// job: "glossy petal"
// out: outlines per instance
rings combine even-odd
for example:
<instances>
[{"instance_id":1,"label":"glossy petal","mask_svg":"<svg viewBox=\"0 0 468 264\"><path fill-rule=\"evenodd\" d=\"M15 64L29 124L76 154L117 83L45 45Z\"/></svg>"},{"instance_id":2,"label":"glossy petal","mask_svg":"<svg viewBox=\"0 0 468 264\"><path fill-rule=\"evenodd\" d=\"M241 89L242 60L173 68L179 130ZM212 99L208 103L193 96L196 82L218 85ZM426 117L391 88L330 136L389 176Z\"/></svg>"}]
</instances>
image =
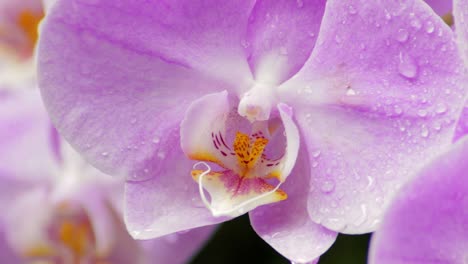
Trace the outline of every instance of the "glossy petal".
<instances>
[{"instance_id":1,"label":"glossy petal","mask_svg":"<svg viewBox=\"0 0 468 264\"><path fill-rule=\"evenodd\" d=\"M148 263L171 263L178 264L189 263L189 261L211 236L214 232L215 226L209 226L193 229L186 232L176 233L157 239L143 241L139 241L139 244L148 252L147 257Z\"/></svg>"},{"instance_id":2,"label":"glossy petal","mask_svg":"<svg viewBox=\"0 0 468 264\"><path fill-rule=\"evenodd\" d=\"M250 16L246 39L244 45L248 52L249 61L256 81L260 82L277 83L283 82L297 72L302 66L310 55L315 43L318 33L325 6L325 0L320 0L290 1L286 0L274 1L262 1L257 2Z\"/></svg>"},{"instance_id":3,"label":"glossy petal","mask_svg":"<svg viewBox=\"0 0 468 264\"><path fill-rule=\"evenodd\" d=\"M379 229L374 235L371 246L370 263L388 264L411 263L417 264L430 263L447 263L460 264L468 262L468 183L467 178L468 166L466 160L468 156L468 137L455 144L451 150L435 160L421 171L416 178L402 189L393 201L385 215L384 221Z\"/></svg>"},{"instance_id":4,"label":"glossy petal","mask_svg":"<svg viewBox=\"0 0 468 264\"><path fill-rule=\"evenodd\" d=\"M456 141L465 136L468 134L468 106L465 106L460 116L455 133L454 141Z\"/></svg>"},{"instance_id":5,"label":"glossy petal","mask_svg":"<svg viewBox=\"0 0 468 264\"><path fill-rule=\"evenodd\" d=\"M39 82L43 97L53 120L64 137L90 161L100 169L113 175L129 175L139 179L152 177L159 170L158 153L164 150L157 143L167 137L173 127L181 120L187 106L194 99L210 91L235 90L245 81L251 79L250 73L240 38L244 33L252 4L244 0L242 4L216 1L120 1L106 0L92 3L68 1L57 2L44 22L38 49L39 71Z\"/></svg>"},{"instance_id":6,"label":"glossy petal","mask_svg":"<svg viewBox=\"0 0 468 264\"><path fill-rule=\"evenodd\" d=\"M157 173L158 176L144 181L127 181L126 185L125 218L126 226L133 237L139 239L146 239L153 238L176 232L221 222L227 220L226 218L213 218L210 212L204 205L199 195L198 186L194 182L190 175L194 162L186 158L183 152L178 147L180 138L178 131L178 127L173 127L171 137L160 142L169 150L160 157L162 165Z\"/></svg>"},{"instance_id":7,"label":"glossy petal","mask_svg":"<svg viewBox=\"0 0 468 264\"><path fill-rule=\"evenodd\" d=\"M383 209L395 191L414 174L416 169L450 143L466 89L462 75L463 65L456 50L453 33L449 27L424 4L417 1L379 3L356 1L328 1L317 44L309 60L301 71L281 87L285 102L294 106L295 116L308 149L311 166L311 174L309 202L309 213L313 220L333 230L348 233L364 233L374 230L380 220Z\"/></svg>"},{"instance_id":8,"label":"glossy petal","mask_svg":"<svg viewBox=\"0 0 468 264\"><path fill-rule=\"evenodd\" d=\"M464 56L465 62L468 68L468 0L453 0L454 5L453 12L455 25L455 29L457 36L459 47Z\"/></svg>"},{"instance_id":9,"label":"glossy petal","mask_svg":"<svg viewBox=\"0 0 468 264\"><path fill-rule=\"evenodd\" d=\"M424 0L427 4L431 6L431 7L439 16L443 16L448 14L452 12L452 7L453 1L449 0L450 1L444 0Z\"/></svg>"},{"instance_id":10,"label":"glossy petal","mask_svg":"<svg viewBox=\"0 0 468 264\"><path fill-rule=\"evenodd\" d=\"M308 263L317 258L327 250L334 242L337 234L312 221L309 216L307 210L307 199L310 165L303 145L303 151L299 153L299 158L291 174L282 187L288 195L288 199L275 204L262 206L250 212L251 223L257 234L261 237L283 256L297 263Z\"/></svg>"}]
</instances>

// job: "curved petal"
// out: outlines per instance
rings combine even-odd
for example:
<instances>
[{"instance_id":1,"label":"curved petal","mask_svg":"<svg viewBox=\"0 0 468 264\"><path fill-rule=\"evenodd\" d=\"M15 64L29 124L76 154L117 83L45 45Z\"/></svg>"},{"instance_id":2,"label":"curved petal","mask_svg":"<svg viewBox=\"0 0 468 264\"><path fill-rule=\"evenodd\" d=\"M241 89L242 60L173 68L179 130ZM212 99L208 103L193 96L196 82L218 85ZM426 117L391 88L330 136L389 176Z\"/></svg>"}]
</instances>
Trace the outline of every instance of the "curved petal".
<instances>
[{"instance_id":1,"label":"curved petal","mask_svg":"<svg viewBox=\"0 0 468 264\"><path fill-rule=\"evenodd\" d=\"M431 6L431 7L439 16L443 16L451 13L452 11L452 7L453 1L439 0L424 0L427 4Z\"/></svg>"},{"instance_id":2,"label":"curved petal","mask_svg":"<svg viewBox=\"0 0 468 264\"><path fill-rule=\"evenodd\" d=\"M298 71L302 66L310 55L315 43L317 37L325 6L325 0L320 0L290 1L286 0L276 1L262 1L257 2L250 16L246 39L244 45L248 52L249 62L255 78L257 82L280 83L286 80Z\"/></svg>"},{"instance_id":3,"label":"curved petal","mask_svg":"<svg viewBox=\"0 0 468 264\"><path fill-rule=\"evenodd\" d=\"M468 133L468 106L465 106L460 116L455 133L454 142L467 135Z\"/></svg>"},{"instance_id":4,"label":"curved petal","mask_svg":"<svg viewBox=\"0 0 468 264\"><path fill-rule=\"evenodd\" d=\"M204 205L199 195L198 187L193 181L190 175L194 162L186 158L186 157L179 147L172 147L179 145L180 138L178 132L179 128L177 126L172 128L171 137L165 139L160 144L165 144L168 150L161 159L163 160L156 177L142 181L127 181L125 189L125 200L124 217L127 228L132 236L137 239L148 239L162 236L176 232L217 223L227 220L226 218L214 218Z\"/></svg>"},{"instance_id":5,"label":"curved petal","mask_svg":"<svg viewBox=\"0 0 468 264\"><path fill-rule=\"evenodd\" d=\"M466 179L468 168L466 160L468 156L468 137L455 144L451 150L435 160L421 171L415 179L404 187L396 196L385 215L385 219L377 232L373 236L371 244L370 263L384 264L389 263L395 264L402 263L466 263L468 256L467 252L468 244L468 183Z\"/></svg>"},{"instance_id":6,"label":"curved petal","mask_svg":"<svg viewBox=\"0 0 468 264\"><path fill-rule=\"evenodd\" d=\"M309 174L309 161L305 150L305 146L301 146L303 150L299 153L299 158L291 174L282 187L288 194L288 199L279 203L262 206L250 212L251 223L256 233L281 254L292 261L299 263L308 263L317 258L327 250L334 243L337 234L312 221L309 216L307 210L307 205Z\"/></svg>"},{"instance_id":7,"label":"curved petal","mask_svg":"<svg viewBox=\"0 0 468 264\"><path fill-rule=\"evenodd\" d=\"M373 231L380 220L383 209L395 191L413 175L415 170L450 144L466 90L463 77L463 64L457 52L453 33L450 28L423 3L416 1L378 3L355 0L351 1L328 1L317 44L309 60L301 71L280 88L284 101L294 107L296 118L307 146L312 167L310 184L309 213L313 220L333 230L348 233L363 233Z\"/></svg>"},{"instance_id":8,"label":"curved petal","mask_svg":"<svg viewBox=\"0 0 468 264\"><path fill-rule=\"evenodd\" d=\"M6 263L15 264L19 264L23 262L19 259L19 258L13 251L7 241L5 236L5 232L2 230L0 230L0 259Z\"/></svg>"},{"instance_id":9,"label":"curved petal","mask_svg":"<svg viewBox=\"0 0 468 264\"><path fill-rule=\"evenodd\" d=\"M251 78L241 41L252 5L249 0L241 3L213 1L124 1L103 0L91 2L60 1L55 4L42 25L38 51L39 84L44 100L54 122L63 136L91 163L111 175L129 175L139 179L153 176L160 166L158 154L165 151L159 144L181 120L187 106L192 100L210 91L235 90Z\"/></svg>"},{"instance_id":10,"label":"curved petal","mask_svg":"<svg viewBox=\"0 0 468 264\"><path fill-rule=\"evenodd\" d=\"M144 241L137 241L146 251L146 255L147 263L169 263L180 264L187 263L208 240L215 230L215 226L208 226L190 230L186 232L175 233L161 238Z\"/></svg>"},{"instance_id":11,"label":"curved petal","mask_svg":"<svg viewBox=\"0 0 468 264\"><path fill-rule=\"evenodd\" d=\"M468 4L468 0L454 0L453 2L454 6L453 10L455 29L457 36L459 47L464 56L465 62L468 68L468 7L467 9Z\"/></svg>"}]
</instances>

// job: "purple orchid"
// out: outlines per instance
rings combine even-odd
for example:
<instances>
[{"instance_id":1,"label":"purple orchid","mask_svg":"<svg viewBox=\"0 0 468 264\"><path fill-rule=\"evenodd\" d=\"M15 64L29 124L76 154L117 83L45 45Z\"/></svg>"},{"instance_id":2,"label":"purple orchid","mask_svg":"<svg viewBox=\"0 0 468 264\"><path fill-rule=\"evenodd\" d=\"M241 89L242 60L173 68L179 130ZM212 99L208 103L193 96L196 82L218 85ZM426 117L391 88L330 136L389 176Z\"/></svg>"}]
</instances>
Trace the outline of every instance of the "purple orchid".
<instances>
[{"instance_id":1,"label":"purple orchid","mask_svg":"<svg viewBox=\"0 0 468 264\"><path fill-rule=\"evenodd\" d=\"M399 192L386 213L385 219L380 228L373 236L369 259L370 263L388 264L409 263L443 263L460 264L468 262L468 183L467 179L468 171L466 160L468 153L467 107L466 106L459 121L455 140L459 139L451 149L439 157L427 166L409 183ZM454 11L455 27L460 48L464 53L466 65L468 65L468 0L454 0Z\"/></svg>"},{"instance_id":2,"label":"purple orchid","mask_svg":"<svg viewBox=\"0 0 468 264\"><path fill-rule=\"evenodd\" d=\"M468 69L468 1L464 0L455 0L454 3L455 28L455 30L457 35L458 45L462 53L467 69ZM465 95L466 100L465 102L465 106L460 117L456 131L455 140L459 139L462 135L468 134L468 95Z\"/></svg>"},{"instance_id":3,"label":"purple orchid","mask_svg":"<svg viewBox=\"0 0 468 264\"><path fill-rule=\"evenodd\" d=\"M468 183L467 179L468 173L468 168L466 160L468 156L468 137L463 137L449 152L444 154L420 172L418 176L401 190L389 208L381 226L372 239L371 250L369 257L370 264L387 264L412 263L416 264L437 263L463 264L468 262Z\"/></svg>"},{"instance_id":4,"label":"purple orchid","mask_svg":"<svg viewBox=\"0 0 468 264\"><path fill-rule=\"evenodd\" d=\"M39 84L48 110L62 135L90 162L108 174L127 176L125 222L134 238L152 238L179 231L221 222L249 211L252 225L258 234L284 256L296 262L307 262L316 258L332 244L338 232L353 234L373 231L379 223L383 210L395 192L426 162L450 145L465 92L463 66L451 29L424 3L419 0L374 2L353 0L307 1L123 1L101 0L84 1L58 0L43 25L39 43Z\"/></svg>"},{"instance_id":5,"label":"purple orchid","mask_svg":"<svg viewBox=\"0 0 468 264\"><path fill-rule=\"evenodd\" d=\"M31 83L36 83L35 78L35 66L32 59L37 38L37 28L38 24L44 15L44 9L41 0L24 0L20 1L8 0L0 0L0 85L2 89L9 88L15 88L27 86L32 86Z\"/></svg>"},{"instance_id":6,"label":"purple orchid","mask_svg":"<svg viewBox=\"0 0 468 264\"><path fill-rule=\"evenodd\" d=\"M60 139L50 123L37 91L22 90L3 93L0 97L0 135L0 206L2 213L0 220L1 241L0 254L3 263L15 264L42 260L48 263L96 263L103 260L112 263L185 263L210 235L213 229L211 227L195 229L183 234L175 234L157 239L137 242L130 237L125 227L121 216L124 186L122 181L103 174L84 162L67 144Z\"/></svg>"}]
</instances>

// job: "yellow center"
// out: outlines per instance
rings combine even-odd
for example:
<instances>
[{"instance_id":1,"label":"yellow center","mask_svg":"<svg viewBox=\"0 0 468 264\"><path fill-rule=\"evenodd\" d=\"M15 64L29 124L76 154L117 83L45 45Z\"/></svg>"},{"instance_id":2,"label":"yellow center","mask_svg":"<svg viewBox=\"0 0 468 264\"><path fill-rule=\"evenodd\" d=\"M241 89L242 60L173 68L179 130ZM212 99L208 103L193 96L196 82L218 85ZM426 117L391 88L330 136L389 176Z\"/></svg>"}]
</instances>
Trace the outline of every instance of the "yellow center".
<instances>
[{"instance_id":1,"label":"yellow center","mask_svg":"<svg viewBox=\"0 0 468 264\"><path fill-rule=\"evenodd\" d=\"M240 176L244 177L247 171L253 168L257 164L258 160L261 156L269 140L263 137L255 138L251 140L249 136L240 132L237 132L236 137L234 141L233 147L236 155L239 167L243 169Z\"/></svg>"}]
</instances>

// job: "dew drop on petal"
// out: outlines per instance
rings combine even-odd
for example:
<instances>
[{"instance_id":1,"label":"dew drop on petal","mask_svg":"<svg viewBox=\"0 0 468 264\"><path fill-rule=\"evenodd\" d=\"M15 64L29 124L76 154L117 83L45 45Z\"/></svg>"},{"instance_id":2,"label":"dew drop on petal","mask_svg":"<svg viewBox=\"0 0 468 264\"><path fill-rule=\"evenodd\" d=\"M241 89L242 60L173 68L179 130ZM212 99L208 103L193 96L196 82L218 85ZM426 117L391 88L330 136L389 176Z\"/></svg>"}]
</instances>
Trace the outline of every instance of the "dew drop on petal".
<instances>
[{"instance_id":1,"label":"dew drop on petal","mask_svg":"<svg viewBox=\"0 0 468 264\"><path fill-rule=\"evenodd\" d=\"M398 72L403 76L407 78L412 78L416 77L418 69L418 68L414 60L408 55L401 53L400 52L398 68Z\"/></svg>"},{"instance_id":2,"label":"dew drop on petal","mask_svg":"<svg viewBox=\"0 0 468 264\"><path fill-rule=\"evenodd\" d=\"M427 114L427 110L423 109L419 109L421 110L418 110L417 115L418 113L418 116L422 117L426 117L428 113Z\"/></svg>"},{"instance_id":3,"label":"dew drop on petal","mask_svg":"<svg viewBox=\"0 0 468 264\"><path fill-rule=\"evenodd\" d=\"M409 34L407 30L402 28L403 29L399 29L397 33L396 39L400 42L402 43L407 41L408 39Z\"/></svg>"},{"instance_id":4,"label":"dew drop on petal","mask_svg":"<svg viewBox=\"0 0 468 264\"><path fill-rule=\"evenodd\" d=\"M429 34L434 32L435 27L432 21L428 20L426 23L425 28L426 28L426 32L429 33Z\"/></svg>"},{"instance_id":5,"label":"dew drop on petal","mask_svg":"<svg viewBox=\"0 0 468 264\"><path fill-rule=\"evenodd\" d=\"M352 5L350 5L349 4L348 9L349 14L356 14L357 12L356 8Z\"/></svg>"},{"instance_id":6,"label":"dew drop on petal","mask_svg":"<svg viewBox=\"0 0 468 264\"><path fill-rule=\"evenodd\" d=\"M329 193L333 191L335 187L335 182L332 180L328 180L324 181L321 187L322 192L327 193Z\"/></svg>"},{"instance_id":7,"label":"dew drop on petal","mask_svg":"<svg viewBox=\"0 0 468 264\"><path fill-rule=\"evenodd\" d=\"M435 108L436 113L441 114L445 113L447 110L447 108L445 104L441 103L439 103L438 105L437 103L436 110Z\"/></svg>"},{"instance_id":8,"label":"dew drop on petal","mask_svg":"<svg viewBox=\"0 0 468 264\"><path fill-rule=\"evenodd\" d=\"M100 154L104 157L106 157L110 154L107 152L103 152Z\"/></svg>"},{"instance_id":9,"label":"dew drop on petal","mask_svg":"<svg viewBox=\"0 0 468 264\"><path fill-rule=\"evenodd\" d=\"M423 125L421 128L421 136L425 138L428 137L429 133L429 131L427 127L428 126Z\"/></svg>"}]
</instances>

